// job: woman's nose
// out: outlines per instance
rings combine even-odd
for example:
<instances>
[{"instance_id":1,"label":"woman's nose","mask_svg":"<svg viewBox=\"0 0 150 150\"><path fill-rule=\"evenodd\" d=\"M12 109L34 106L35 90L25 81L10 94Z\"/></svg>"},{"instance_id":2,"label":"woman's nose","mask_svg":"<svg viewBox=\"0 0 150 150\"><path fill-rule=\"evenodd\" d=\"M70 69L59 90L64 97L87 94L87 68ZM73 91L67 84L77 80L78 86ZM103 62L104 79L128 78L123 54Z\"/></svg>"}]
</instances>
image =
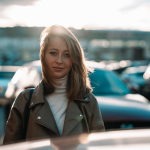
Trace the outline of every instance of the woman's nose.
<instances>
[{"instance_id":1,"label":"woman's nose","mask_svg":"<svg viewBox=\"0 0 150 150\"><path fill-rule=\"evenodd\" d=\"M59 54L56 61L58 63L62 63L62 58Z\"/></svg>"}]
</instances>

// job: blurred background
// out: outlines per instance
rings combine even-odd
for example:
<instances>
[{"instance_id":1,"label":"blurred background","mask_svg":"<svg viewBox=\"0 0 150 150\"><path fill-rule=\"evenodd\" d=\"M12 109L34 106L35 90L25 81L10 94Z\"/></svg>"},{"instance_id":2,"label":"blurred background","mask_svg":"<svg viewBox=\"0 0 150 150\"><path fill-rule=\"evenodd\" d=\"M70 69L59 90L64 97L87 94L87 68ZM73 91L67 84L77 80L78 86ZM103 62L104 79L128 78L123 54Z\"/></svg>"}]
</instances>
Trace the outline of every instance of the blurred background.
<instances>
[{"instance_id":1,"label":"blurred background","mask_svg":"<svg viewBox=\"0 0 150 150\"><path fill-rule=\"evenodd\" d=\"M149 65L150 57L150 0L73 0L7 0L0 0L0 144L2 143L3 135L10 108L15 97L23 88L35 87L41 77L41 73L39 68L34 66L39 66L41 65L28 65L26 64L39 59L40 44L40 34L45 27L55 24L60 24L70 29L75 34L84 50L86 59L90 61L97 62L100 67L115 73L120 81L126 86L130 93L138 94L144 96L137 99L141 102L144 97L147 104L144 104L148 106L146 109L148 118L150 118L149 102L150 100L150 69ZM18 89L19 75L21 76L21 74L15 71L26 73L30 70L29 66L33 68L34 67L34 72L32 69L32 78L35 74L36 78L32 80L37 82L25 86L16 93L16 88ZM132 123L129 123L125 120L117 127L121 129L130 128L134 127ZM35 71L35 67L40 73L37 77ZM150 127L150 120L146 119L149 125ZM108 129L113 129L116 127L112 126ZM110 82L109 77L107 77L108 81ZM106 122L110 122L106 118ZM19 84L23 85L23 83L19 83ZM112 119L111 122L115 122Z\"/></svg>"}]
</instances>

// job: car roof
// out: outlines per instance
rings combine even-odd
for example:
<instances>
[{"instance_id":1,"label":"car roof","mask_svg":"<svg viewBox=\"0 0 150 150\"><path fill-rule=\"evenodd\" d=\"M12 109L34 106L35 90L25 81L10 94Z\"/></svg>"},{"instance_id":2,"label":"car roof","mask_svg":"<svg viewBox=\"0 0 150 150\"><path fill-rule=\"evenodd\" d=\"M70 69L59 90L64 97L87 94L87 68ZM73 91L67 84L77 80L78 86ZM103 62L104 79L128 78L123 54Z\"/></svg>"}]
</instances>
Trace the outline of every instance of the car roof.
<instances>
[{"instance_id":1,"label":"car roof","mask_svg":"<svg viewBox=\"0 0 150 150\"><path fill-rule=\"evenodd\" d=\"M21 67L19 66L0 66L0 73L1 71L10 72L15 72Z\"/></svg>"},{"instance_id":2,"label":"car roof","mask_svg":"<svg viewBox=\"0 0 150 150\"><path fill-rule=\"evenodd\" d=\"M129 74L141 72L145 72L148 67L149 66L140 66L136 67L130 67L124 70L123 73L129 73Z\"/></svg>"}]
</instances>

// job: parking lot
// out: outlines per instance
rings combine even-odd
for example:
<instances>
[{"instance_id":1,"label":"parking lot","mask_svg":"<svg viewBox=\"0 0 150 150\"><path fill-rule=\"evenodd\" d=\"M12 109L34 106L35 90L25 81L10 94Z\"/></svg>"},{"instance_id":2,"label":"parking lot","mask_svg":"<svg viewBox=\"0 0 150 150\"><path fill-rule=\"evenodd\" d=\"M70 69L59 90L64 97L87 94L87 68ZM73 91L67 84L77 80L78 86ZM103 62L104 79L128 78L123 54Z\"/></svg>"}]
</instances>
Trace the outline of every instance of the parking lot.
<instances>
[{"instance_id":1,"label":"parking lot","mask_svg":"<svg viewBox=\"0 0 150 150\"><path fill-rule=\"evenodd\" d=\"M133 92L131 86L129 89L128 85L124 84L120 77L112 70L107 69L107 66L104 67L99 63L91 61L87 61L86 64L90 67L94 69L94 73L90 73L89 77L90 77L91 84L93 88L93 93L96 97L102 114L104 123L105 125L106 131L113 130L121 130L130 129L145 128L150 127L150 119L149 100L143 96L139 94ZM42 78L41 74L41 64L39 60L37 61L33 61L29 63L25 64L19 68L9 83L7 88L5 92L6 98L6 104L12 103L17 95L22 91L27 88L31 88L35 87L39 83ZM2 142L6 120L5 116L8 117L8 109L3 109L6 108L1 105L0 108L0 145ZM9 92L13 90L15 92Z\"/></svg>"}]
</instances>

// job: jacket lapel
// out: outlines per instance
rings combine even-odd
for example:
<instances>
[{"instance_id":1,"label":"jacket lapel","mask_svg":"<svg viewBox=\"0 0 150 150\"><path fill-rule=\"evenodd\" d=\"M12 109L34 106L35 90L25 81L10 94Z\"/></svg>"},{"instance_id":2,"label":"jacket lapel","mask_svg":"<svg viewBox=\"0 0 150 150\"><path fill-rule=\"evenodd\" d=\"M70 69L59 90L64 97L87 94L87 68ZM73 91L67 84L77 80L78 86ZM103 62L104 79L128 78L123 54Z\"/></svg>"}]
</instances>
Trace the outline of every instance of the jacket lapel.
<instances>
[{"instance_id":1,"label":"jacket lapel","mask_svg":"<svg viewBox=\"0 0 150 150\"><path fill-rule=\"evenodd\" d=\"M42 108L40 110L35 118L35 121L40 124L48 128L54 132L58 135L60 135L58 129L53 115L49 105L47 101L46 101Z\"/></svg>"},{"instance_id":2,"label":"jacket lapel","mask_svg":"<svg viewBox=\"0 0 150 150\"><path fill-rule=\"evenodd\" d=\"M42 80L39 84L34 90L33 94L29 108L34 107L36 105L41 104L43 105L40 110L39 110L37 114L35 114L35 119L34 117L35 122L48 128L54 132L58 135L60 135L58 129L53 115L49 105L45 98L43 92L44 94L43 89L43 83L41 82L43 82Z\"/></svg>"},{"instance_id":3,"label":"jacket lapel","mask_svg":"<svg viewBox=\"0 0 150 150\"><path fill-rule=\"evenodd\" d=\"M72 101L70 100L68 104L67 110L66 113L65 121L63 131L63 135L68 135L71 130L82 120L83 116L80 110L76 104Z\"/></svg>"}]
</instances>

